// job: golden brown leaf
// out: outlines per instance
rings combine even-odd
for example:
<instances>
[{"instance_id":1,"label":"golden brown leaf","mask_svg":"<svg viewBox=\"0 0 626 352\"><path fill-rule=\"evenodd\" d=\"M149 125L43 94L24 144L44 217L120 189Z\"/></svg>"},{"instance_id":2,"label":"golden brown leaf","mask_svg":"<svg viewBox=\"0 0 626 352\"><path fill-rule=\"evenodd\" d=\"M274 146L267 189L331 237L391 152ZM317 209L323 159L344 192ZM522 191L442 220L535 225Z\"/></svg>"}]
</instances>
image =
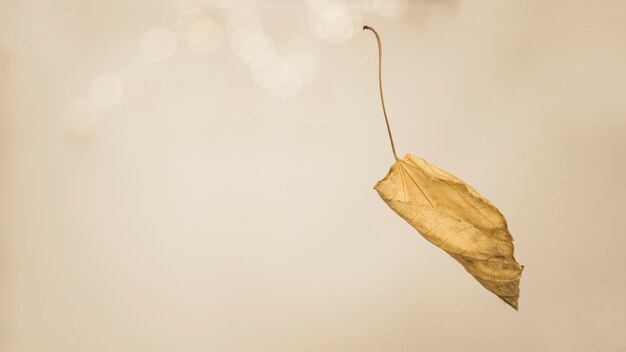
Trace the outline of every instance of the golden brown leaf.
<instances>
[{"instance_id":1,"label":"golden brown leaf","mask_svg":"<svg viewBox=\"0 0 626 352\"><path fill-rule=\"evenodd\" d=\"M408 153L404 159L398 159L385 178L377 183L374 187L384 201L400 216L410 224L429 241L445 251L455 259L485 287L514 308L518 310L519 284L523 267L516 262L513 253L514 249L512 237L508 230L506 220L496 207L471 187L456 177Z\"/></svg>"},{"instance_id":2,"label":"golden brown leaf","mask_svg":"<svg viewBox=\"0 0 626 352\"><path fill-rule=\"evenodd\" d=\"M445 251L455 259L486 288L517 310L519 295L519 283L523 267L516 262L513 253L514 249L512 237L508 230L506 220L496 207L471 187L456 177L408 153L404 159L398 159L384 102L382 83L382 47L380 36L372 27L364 26L363 29L373 32L377 40L379 57L378 70L379 90L383 112L393 154L396 161L385 178L377 183L374 187L385 202L429 241Z\"/></svg>"}]
</instances>

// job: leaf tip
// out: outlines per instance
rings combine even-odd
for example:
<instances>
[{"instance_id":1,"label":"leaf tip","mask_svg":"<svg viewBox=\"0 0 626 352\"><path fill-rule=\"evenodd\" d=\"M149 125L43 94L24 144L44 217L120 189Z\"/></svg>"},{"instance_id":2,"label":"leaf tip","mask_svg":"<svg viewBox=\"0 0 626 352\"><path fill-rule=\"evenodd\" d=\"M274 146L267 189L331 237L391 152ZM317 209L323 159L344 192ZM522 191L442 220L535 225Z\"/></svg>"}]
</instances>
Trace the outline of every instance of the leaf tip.
<instances>
[{"instance_id":1,"label":"leaf tip","mask_svg":"<svg viewBox=\"0 0 626 352\"><path fill-rule=\"evenodd\" d=\"M502 300L510 306L517 311L519 311L518 297L500 297Z\"/></svg>"}]
</instances>

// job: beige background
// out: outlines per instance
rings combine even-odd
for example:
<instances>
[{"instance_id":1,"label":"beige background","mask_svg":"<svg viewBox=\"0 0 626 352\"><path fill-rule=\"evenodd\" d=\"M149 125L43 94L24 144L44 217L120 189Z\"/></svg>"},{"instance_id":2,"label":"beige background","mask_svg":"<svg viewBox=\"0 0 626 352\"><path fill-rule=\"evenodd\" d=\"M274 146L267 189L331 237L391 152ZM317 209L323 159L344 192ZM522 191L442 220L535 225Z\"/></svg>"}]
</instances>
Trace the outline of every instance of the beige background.
<instances>
[{"instance_id":1,"label":"beige background","mask_svg":"<svg viewBox=\"0 0 626 352\"><path fill-rule=\"evenodd\" d=\"M626 26L626 4L623 0L483 1L445 0L411 1L407 9L364 2L357 8L337 6L321 26L315 11L330 5L303 1L259 1L231 6L232 0L214 0L205 8L200 0L66 1L0 0L0 351L626 351ZM380 200L372 188L393 163L378 98L374 36L358 33L343 43L327 43L329 30L343 40L343 12L378 29L385 47L384 78L388 108L399 152L416 154L468 181L502 210L515 237L517 259L525 266L519 312L514 311L482 287L447 255L424 240ZM281 66L259 79L239 55L233 33L250 22L261 27L281 57L300 51L306 64ZM207 33L199 23L195 32L186 29L181 9L213 20L224 34L203 47L195 46ZM144 35L155 25L174 31L175 50ZM77 97L85 99L83 113L67 109ZM112 74L109 85L93 79L104 72ZM246 12L239 22L232 19L235 7ZM259 54L253 44L246 55Z\"/></svg>"}]
</instances>

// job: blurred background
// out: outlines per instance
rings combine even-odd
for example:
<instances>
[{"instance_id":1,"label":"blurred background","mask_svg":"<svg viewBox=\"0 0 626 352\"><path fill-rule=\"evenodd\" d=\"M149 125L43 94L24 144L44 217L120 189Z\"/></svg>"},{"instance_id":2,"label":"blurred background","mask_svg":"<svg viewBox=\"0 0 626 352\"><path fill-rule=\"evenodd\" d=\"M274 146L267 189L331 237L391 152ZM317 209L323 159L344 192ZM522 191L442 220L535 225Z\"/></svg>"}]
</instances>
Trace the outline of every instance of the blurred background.
<instances>
[{"instance_id":1,"label":"blurred background","mask_svg":"<svg viewBox=\"0 0 626 352\"><path fill-rule=\"evenodd\" d=\"M296 0L0 0L0 350L8 352L64 351L625 351L626 339L626 3L621 0L498 0L476 1L452 0ZM516 240L516 258L526 266L521 285L520 312L514 311L475 281L458 263L425 240L387 207L372 188L393 163L377 91L377 48L373 33L360 30L364 23L376 28L384 41L383 80L390 120L399 154L413 153L466 180L501 209Z\"/></svg>"}]
</instances>

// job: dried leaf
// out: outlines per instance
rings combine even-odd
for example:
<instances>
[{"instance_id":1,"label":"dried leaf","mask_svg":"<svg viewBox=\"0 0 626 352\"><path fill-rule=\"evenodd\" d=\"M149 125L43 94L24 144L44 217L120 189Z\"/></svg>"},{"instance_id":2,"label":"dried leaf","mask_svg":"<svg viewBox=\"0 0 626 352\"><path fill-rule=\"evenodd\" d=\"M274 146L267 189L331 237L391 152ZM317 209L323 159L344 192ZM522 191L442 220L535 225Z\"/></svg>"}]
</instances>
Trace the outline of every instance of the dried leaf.
<instances>
[{"instance_id":1,"label":"dried leaf","mask_svg":"<svg viewBox=\"0 0 626 352\"><path fill-rule=\"evenodd\" d=\"M512 237L508 230L506 220L496 207L471 187L456 177L417 157L407 154L404 159L398 159L384 102L382 83L382 46L380 37L374 29L365 25L362 29L373 31L378 44L379 62L378 68L379 90L383 112L393 154L396 161L385 178L377 183L374 187L385 202L429 241L445 251L454 258L487 289L494 293L513 308L518 309L519 284L523 267L516 262L513 253L514 249Z\"/></svg>"},{"instance_id":2,"label":"dried leaf","mask_svg":"<svg viewBox=\"0 0 626 352\"><path fill-rule=\"evenodd\" d=\"M485 287L514 308L518 310L519 284L523 267L516 262L513 253L514 249L512 237L508 230L506 220L496 207L471 187L456 177L417 157L407 154L405 158L396 161L385 178L377 183L374 188L389 207L410 224L429 241L445 251L455 259Z\"/></svg>"}]
</instances>

